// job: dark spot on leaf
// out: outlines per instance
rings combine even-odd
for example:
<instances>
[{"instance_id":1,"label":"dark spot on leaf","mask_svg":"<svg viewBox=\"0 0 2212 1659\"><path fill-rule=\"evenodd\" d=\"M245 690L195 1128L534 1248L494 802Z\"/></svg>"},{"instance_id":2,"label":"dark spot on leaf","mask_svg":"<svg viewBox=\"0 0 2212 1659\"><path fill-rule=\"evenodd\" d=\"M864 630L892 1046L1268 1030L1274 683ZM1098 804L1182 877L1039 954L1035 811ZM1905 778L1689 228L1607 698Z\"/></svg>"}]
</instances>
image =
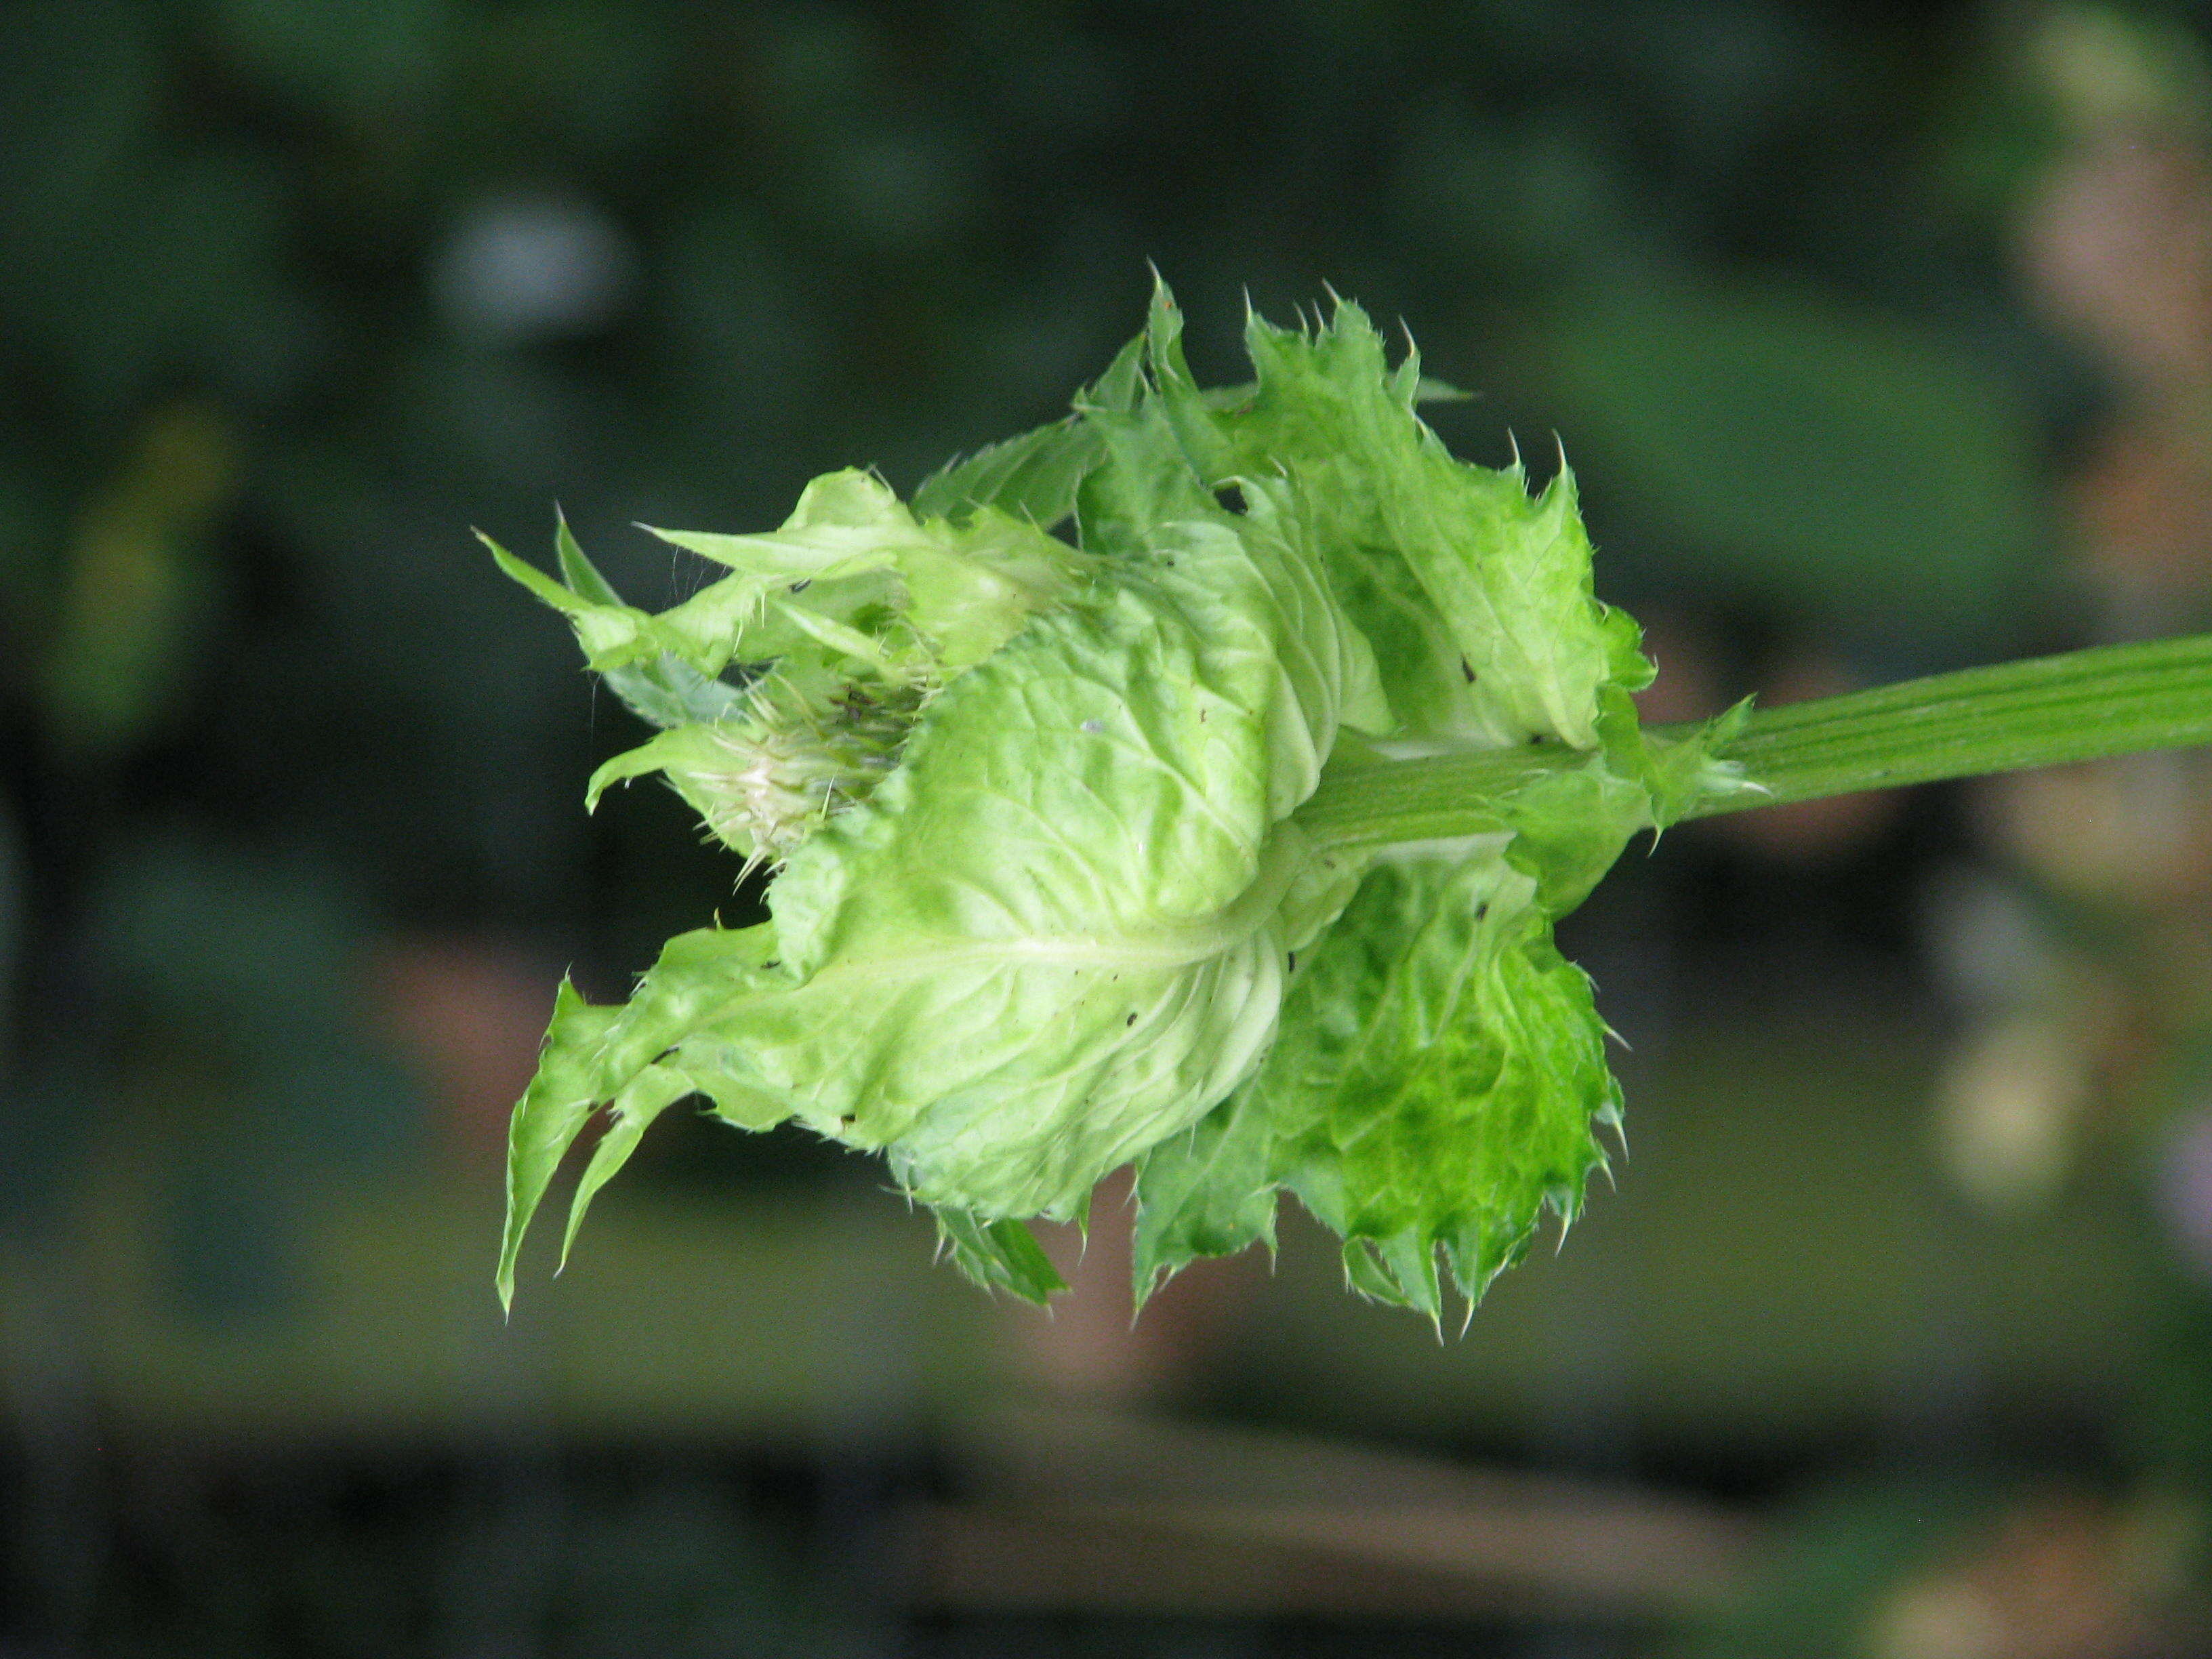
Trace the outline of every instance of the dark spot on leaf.
<instances>
[{"instance_id":1,"label":"dark spot on leaf","mask_svg":"<svg viewBox=\"0 0 2212 1659\"><path fill-rule=\"evenodd\" d=\"M1545 741L1541 733L1532 733L1528 740L1531 745L1540 745Z\"/></svg>"},{"instance_id":2,"label":"dark spot on leaf","mask_svg":"<svg viewBox=\"0 0 2212 1659\"><path fill-rule=\"evenodd\" d=\"M763 962L762 965L763 970L774 969L780 968L781 964L780 959L769 959Z\"/></svg>"},{"instance_id":3,"label":"dark spot on leaf","mask_svg":"<svg viewBox=\"0 0 2212 1659\"><path fill-rule=\"evenodd\" d=\"M1239 512L1243 507L1241 494L1232 486L1223 486L1213 489L1213 496L1218 505L1226 512Z\"/></svg>"},{"instance_id":4,"label":"dark spot on leaf","mask_svg":"<svg viewBox=\"0 0 2212 1659\"><path fill-rule=\"evenodd\" d=\"M1138 1015L1134 1011L1127 1015L1125 1024L1128 1026L1133 1026L1137 1023Z\"/></svg>"},{"instance_id":5,"label":"dark spot on leaf","mask_svg":"<svg viewBox=\"0 0 2212 1659\"><path fill-rule=\"evenodd\" d=\"M789 592L795 595L804 592L811 585L812 578L799 580L790 586Z\"/></svg>"},{"instance_id":6,"label":"dark spot on leaf","mask_svg":"<svg viewBox=\"0 0 2212 1659\"><path fill-rule=\"evenodd\" d=\"M841 1127L849 1127L854 1123L857 1118L853 1115L846 1115L840 1117L839 1123Z\"/></svg>"},{"instance_id":7,"label":"dark spot on leaf","mask_svg":"<svg viewBox=\"0 0 2212 1659\"><path fill-rule=\"evenodd\" d=\"M1478 903L1474 911L1474 919L1478 921L1483 921L1487 916L1490 908L1488 902L1485 901Z\"/></svg>"},{"instance_id":8,"label":"dark spot on leaf","mask_svg":"<svg viewBox=\"0 0 2212 1659\"><path fill-rule=\"evenodd\" d=\"M1198 717L1200 723L1206 723L1209 710L1202 706L1199 712Z\"/></svg>"},{"instance_id":9,"label":"dark spot on leaf","mask_svg":"<svg viewBox=\"0 0 2212 1659\"><path fill-rule=\"evenodd\" d=\"M1475 684L1476 674L1471 665L1464 656L1459 664L1465 682L1469 684Z\"/></svg>"},{"instance_id":10,"label":"dark spot on leaf","mask_svg":"<svg viewBox=\"0 0 2212 1659\"><path fill-rule=\"evenodd\" d=\"M1297 963L1296 952L1289 952L1287 956L1287 971L1295 972Z\"/></svg>"}]
</instances>

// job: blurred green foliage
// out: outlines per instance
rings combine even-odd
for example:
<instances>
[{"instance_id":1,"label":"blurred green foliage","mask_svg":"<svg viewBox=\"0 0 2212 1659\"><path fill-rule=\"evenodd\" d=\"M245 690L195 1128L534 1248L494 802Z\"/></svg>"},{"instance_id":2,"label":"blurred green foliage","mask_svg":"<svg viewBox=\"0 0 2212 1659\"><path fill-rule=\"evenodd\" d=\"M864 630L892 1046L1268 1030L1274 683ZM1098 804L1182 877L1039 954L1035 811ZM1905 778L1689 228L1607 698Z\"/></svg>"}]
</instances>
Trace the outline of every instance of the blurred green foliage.
<instances>
[{"instance_id":1,"label":"blurred green foliage","mask_svg":"<svg viewBox=\"0 0 2212 1659\"><path fill-rule=\"evenodd\" d=\"M2014 378L1945 333L1773 283L1722 289L1649 280L1565 313L1554 326L1553 367L1585 470L1608 479L1632 514L1695 555L1707 583L1871 632L1893 629L1982 647L2013 636L2019 623L1998 597L2033 582L2043 538L2034 411Z\"/></svg>"}]
</instances>

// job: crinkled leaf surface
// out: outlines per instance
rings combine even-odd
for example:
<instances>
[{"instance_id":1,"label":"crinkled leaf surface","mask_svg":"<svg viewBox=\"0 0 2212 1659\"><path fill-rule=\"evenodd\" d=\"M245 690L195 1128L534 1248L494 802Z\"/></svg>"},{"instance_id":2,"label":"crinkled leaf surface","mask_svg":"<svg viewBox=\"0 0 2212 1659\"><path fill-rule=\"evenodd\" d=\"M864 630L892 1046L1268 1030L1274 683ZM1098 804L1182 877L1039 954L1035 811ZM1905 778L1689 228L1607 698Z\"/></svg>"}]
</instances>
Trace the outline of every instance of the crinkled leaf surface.
<instances>
[{"instance_id":1,"label":"crinkled leaf surface","mask_svg":"<svg viewBox=\"0 0 2212 1659\"><path fill-rule=\"evenodd\" d=\"M501 553L501 566L569 617L591 662L663 736L605 768L592 787L659 769L739 852L778 866L767 924L678 938L621 1009L591 1009L564 988L538 1079L515 1112L503 1292L529 1216L595 1109L611 1115L573 1202L570 1225L659 1112L690 1092L748 1129L788 1120L887 1158L901 1185L937 1210L944 1250L978 1281L1040 1301L1060 1285L1023 1220L1079 1218L1101 1175L1138 1163L1138 1294L1190 1259L1271 1240L1278 1192L1287 1189L1344 1237L1354 1287L1437 1315L1443 1269L1471 1297L1522 1249L1546 1204L1571 1217L1598 1153L1591 1127L1619 1109L1588 981L1553 949L1551 930L1641 829L1667 822L1715 780L1707 741L1651 742L1626 696L1650 678L1632 621L1597 603L1571 475L1531 497L1523 476L1456 462L1418 419L1419 363L1395 364L1357 307L1302 332L1249 323L1254 386L1206 392L1189 378L1173 301L1160 290L1146 331L1060 422L947 467L906 505L864 472L817 479L780 531L752 537L659 532L732 574L658 617L623 605L562 531L558 582ZM1476 807L1491 830L1458 842L1353 855L1310 838L1295 814L1330 768L1383 764L1400 745L1525 751Z\"/></svg>"},{"instance_id":2,"label":"crinkled leaf surface","mask_svg":"<svg viewBox=\"0 0 2212 1659\"><path fill-rule=\"evenodd\" d=\"M1533 880L1508 865L1501 850L1383 864L1315 954L1278 1047L1253 1088L1255 1106L1274 1133L1274 1171L1309 1208L1345 1238L1352 1281L1378 1296L1438 1314L1437 1255L1470 1298L1522 1251L1547 1202L1570 1220L1578 1207L1585 1173L1604 1161L1592 1135L1593 1121L1619 1110L1588 979L1556 953Z\"/></svg>"},{"instance_id":3,"label":"crinkled leaf surface","mask_svg":"<svg viewBox=\"0 0 2212 1659\"><path fill-rule=\"evenodd\" d=\"M592 1100L616 1103L618 1133L660 1104L676 1077L735 1094L748 1123L775 1109L849 1145L885 1150L902 1184L948 1215L948 1237L963 1262L1005 1261L990 1222L1076 1212L1099 1176L1198 1117L1255 1066L1274 1030L1291 927L1310 931L1316 855L1286 817L1316 785L1350 693L1371 698L1376 676L1362 638L1342 623L1319 564L1264 494L1243 515L1225 513L1186 475L1181 498L1149 494L1143 556L1108 566L931 698L897 766L867 805L835 820L793 854L773 888L767 929L678 939L612 1023L567 1006L549 1049L543 1095L518 1111L516 1147L538 1164L578 1131ZM515 1237L544 1182L518 1183ZM1019 1290L1037 1278L1018 1262L988 1275Z\"/></svg>"},{"instance_id":4,"label":"crinkled leaf surface","mask_svg":"<svg viewBox=\"0 0 2212 1659\"><path fill-rule=\"evenodd\" d=\"M1250 396L1217 410L1182 366L1176 313L1164 295L1156 298L1151 329L1167 401L1197 463L1216 479L1285 473L1293 483L1353 618L1375 641L1395 711L1408 732L1468 737L1502 744L1544 735L1583 748L1595 744L1601 688L1638 688L1650 678L1632 619L1597 603L1592 593L1591 546L1578 513L1572 474L1565 468L1533 499L1520 465L1496 471L1457 461L1414 413L1422 388L1417 353L1390 368L1381 337L1358 306L1340 303L1328 324L1310 331L1282 330L1250 316L1245 342L1258 376Z\"/></svg>"}]
</instances>

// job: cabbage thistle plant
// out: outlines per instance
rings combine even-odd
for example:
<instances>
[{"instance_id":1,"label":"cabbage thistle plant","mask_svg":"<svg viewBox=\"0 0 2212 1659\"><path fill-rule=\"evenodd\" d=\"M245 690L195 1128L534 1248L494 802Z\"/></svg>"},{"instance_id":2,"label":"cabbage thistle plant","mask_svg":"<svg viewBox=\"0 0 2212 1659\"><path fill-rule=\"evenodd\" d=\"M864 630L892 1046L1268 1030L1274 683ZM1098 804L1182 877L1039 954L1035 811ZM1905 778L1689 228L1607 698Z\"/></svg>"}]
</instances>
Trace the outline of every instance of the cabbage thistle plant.
<instances>
[{"instance_id":1,"label":"cabbage thistle plant","mask_svg":"<svg viewBox=\"0 0 2212 1659\"><path fill-rule=\"evenodd\" d=\"M896 1186L934 1212L945 1249L975 1279L1040 1302L1063 1285L1025 1224L1083 1219L1096 1182L1134 1165L1136 1297L1194 1259L1269 1243L1285 1190L1340 1236L1352 1288L1437 1317L1446 1276L1470 1300L1524 1250L1547 1208L1570 1223L1621 1106L1589 981L1555 950L1552 932L1638 834L1700 813L2212 736L2212 649L2202 640L2054 658L1669 731L1642 727L1631 696L1653 676L1632 618L1597 601L1571 472L1533 494L1523 474L1455 460L1416 412L1437 388L1349 302L1298 330L1248 321L1252 385L1201 390L1186 367L1176 307L1161 289L1145 330L1061 421L948 466L904 501L869 472L817 478L780 529L756 535L653 532L730 573L657 616L623 604L562 526L556 580L495 546L500 566L570 620L592 671L659 735L602 767L587 790L659 773L747 872L770 872L766 922L676 937L622 1006L593 1006L562 985L537 1076L513 1116L501 1295L557 1164L597 1112L608 1115L571 1202L567 1237L658 1115L691 1096L746 1131L787 1121L884 1158Z\"/></svg>"}]
</instances>

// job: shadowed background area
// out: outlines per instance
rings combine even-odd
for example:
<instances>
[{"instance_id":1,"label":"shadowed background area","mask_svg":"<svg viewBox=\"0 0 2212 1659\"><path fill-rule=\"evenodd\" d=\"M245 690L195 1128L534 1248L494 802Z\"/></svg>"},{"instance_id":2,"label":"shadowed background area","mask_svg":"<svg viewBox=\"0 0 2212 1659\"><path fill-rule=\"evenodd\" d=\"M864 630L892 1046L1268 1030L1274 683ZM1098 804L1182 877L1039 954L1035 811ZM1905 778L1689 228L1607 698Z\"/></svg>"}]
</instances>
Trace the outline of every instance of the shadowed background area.
<instances>
[{"instance_id":1,"label":"shadowed background area","mask_svg":"<svg viewBox=\"0 0 2212 1659\"><path fill-rule=\"evenodd\" d=\"M667 791L641 787L583 813L584 779L641 732L580 672L567 630L490 567L471 526L544 561L557 503L619 589L659 606L705 578L630 526L766 528L816 472L870 465L903 490L948 456L1051 417L1139 325L1152 263L1176 285L1202 379L1238 380L1244 306L1285 321L1341 292L1407 328L1434 372L1476 394L1432 419L1468 459L1577 468L1605 596L1644 620L1662 720L2042 650L2212 626L2212 57L2181 7L1752 0L689 5L585 0L18 0L0 101L0 1654L262 1656L1733 1654L2031 1659L2203 1651L2212 1611L2212 765L2186 754L1717 819L1632 854L1562 934L1622 1038L1630 1153L1558 1254L1546 1242L1455 1334L1348 1297L1328 1241L1287 1217L1281 1255L1199 1268L1129 1323L1125 1188L1102 1193L1090 1241L1053 1240L1079 1289L1050 1318L960 1282L872 1163L672 1113L599 1204L564 1277L534 1241L511 1324L491 1294L504 1129L563 971L613 1000L668 935L757 901Z\"/></svg>"}]
</instances>

